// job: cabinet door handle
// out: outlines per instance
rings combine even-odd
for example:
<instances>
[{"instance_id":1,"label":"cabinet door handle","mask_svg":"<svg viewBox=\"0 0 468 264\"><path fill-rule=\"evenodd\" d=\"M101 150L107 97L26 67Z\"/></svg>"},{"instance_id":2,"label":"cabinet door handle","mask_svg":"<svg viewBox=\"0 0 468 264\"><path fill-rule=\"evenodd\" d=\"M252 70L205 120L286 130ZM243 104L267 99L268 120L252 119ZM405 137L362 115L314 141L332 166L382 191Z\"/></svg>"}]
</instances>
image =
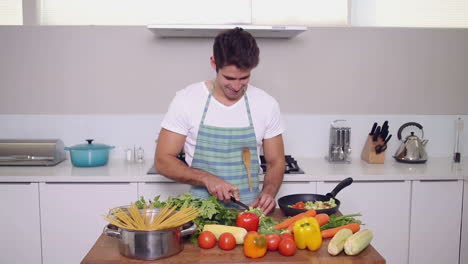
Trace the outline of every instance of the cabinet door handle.
<instances>
[{"instance_id":1,"label":"cabinet door handle","mask_svg":"<svg viewBox=\"0 0 468 264\"><path fill-rule=\"evenodd\" d=\"M454 182L461 181L463 180L455 179L429 179L427 180L419 180L419 182Z\"/></svg>"},{"instance_id":2,"label":"cabinet door handle","mask_svg":"<svg viewBox=\"0 0 468 264\"><path fill-rule=\"evenodd\" d=\"M405 180L357 180L353 179L353 183L380 183L397 182L405 182ZM328 180L330 181L325 180L324 183L338 183L341 181L335 180Z\"/></svg>"},{"instance_id":3,"label":"cabinet door handle","mask_svg":"<svg viewBox=\"0 0 468 264\"><path fill-rule=\"evenodd\" d=\"M32 182L0 182L0 185L28 185L32 184Z\"/></svg>"}]
</instances>

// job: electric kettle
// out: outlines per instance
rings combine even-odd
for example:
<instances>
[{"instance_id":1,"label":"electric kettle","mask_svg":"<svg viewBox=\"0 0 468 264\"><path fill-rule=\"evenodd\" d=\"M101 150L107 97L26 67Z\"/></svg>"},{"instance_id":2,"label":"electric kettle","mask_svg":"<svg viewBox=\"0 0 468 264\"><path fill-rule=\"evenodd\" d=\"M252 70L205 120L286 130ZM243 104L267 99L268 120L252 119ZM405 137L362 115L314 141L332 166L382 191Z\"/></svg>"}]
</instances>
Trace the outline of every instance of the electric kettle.
<instances>
[{"instance_id":1,"label":"electric kettle","mask_svg":"<svg viewBox=\"0 0 468 264\"><path fill-rule=\"evenodd\" d=\"M404 124L399 128L398 133L398 139L402 142L395 154L394 157L398 162L411 163L425 163L427 160L427 154L425 149L425 145L427 144L428 140L424 139L424 134L423 127L419 123L413 122L409 122ZM417 127L421 132L421 138L415 135L415 131L410 130L410 128ZM406 129L410 131L410 135L406 136L403 141L402 139L402 132Z\"/></svg>"}]
</instances>

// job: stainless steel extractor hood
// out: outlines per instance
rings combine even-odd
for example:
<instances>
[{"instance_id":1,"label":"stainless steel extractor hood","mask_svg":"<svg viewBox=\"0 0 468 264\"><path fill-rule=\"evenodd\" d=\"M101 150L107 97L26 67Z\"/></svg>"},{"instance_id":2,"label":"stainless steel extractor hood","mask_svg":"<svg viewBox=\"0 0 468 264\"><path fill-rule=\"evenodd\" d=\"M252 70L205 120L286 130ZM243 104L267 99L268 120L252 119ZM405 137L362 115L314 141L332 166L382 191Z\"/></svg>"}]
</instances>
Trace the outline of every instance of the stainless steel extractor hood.
<instances>
[{"instance_id":1,"label":"stainless steel extractor hood","mask_svg":"<svg viewBox=\"0 0 468 264\"><path fill-rule=\"evenodd\" d=\"M236 27L240 27L251 33L254 37L263 38L291 38L307 30L307 27L303 26L274 26L252 25L180 25L161 25L148 25L147 28L160 37L215 37L220 31Z\"/></svg>"}]
</instances>

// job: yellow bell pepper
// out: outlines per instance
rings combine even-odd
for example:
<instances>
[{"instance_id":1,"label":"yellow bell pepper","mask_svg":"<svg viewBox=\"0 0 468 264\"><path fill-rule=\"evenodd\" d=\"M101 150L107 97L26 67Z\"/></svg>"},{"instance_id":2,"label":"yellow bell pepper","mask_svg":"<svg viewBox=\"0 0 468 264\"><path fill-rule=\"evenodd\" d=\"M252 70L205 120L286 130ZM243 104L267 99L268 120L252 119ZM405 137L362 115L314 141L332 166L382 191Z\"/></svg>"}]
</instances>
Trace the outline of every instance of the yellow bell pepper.
<instances>
[{"instance_id":1,"label":"yellow bell pepper","mask_svg":"<svg viewBox=\"0 0 468 264\"><path fill-rule=\"evenodd\" d=\"M322 244L322 237L319 225L317 221L314 217L307 217L300 220L296 221L293 228L294 236L295 241L297 248L302 249L308 248L309 250L314 251L320 248Z\"/></svg>"}]
</instances>

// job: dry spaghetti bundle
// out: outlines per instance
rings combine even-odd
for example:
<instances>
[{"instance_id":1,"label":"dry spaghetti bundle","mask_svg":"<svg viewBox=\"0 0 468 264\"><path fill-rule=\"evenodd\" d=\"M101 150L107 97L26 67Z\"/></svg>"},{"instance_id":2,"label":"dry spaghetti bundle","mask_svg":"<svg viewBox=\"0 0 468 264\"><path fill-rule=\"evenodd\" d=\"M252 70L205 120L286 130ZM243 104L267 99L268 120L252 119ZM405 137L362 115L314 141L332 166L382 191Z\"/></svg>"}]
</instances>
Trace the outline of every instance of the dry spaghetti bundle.
<instances>
[{"instance_id":1,"label":"dry spaghetti bundle","mask_svg":"<svg viewBox=\"0 0 468 264\"><path fill-rule=\"evenodd\" d=\"M154 209L151 205L150 209L145 205L141 212L134 203L132 203L127 209L117 208L111 209L110 214L104 217L109 223L122 228L136 230L158 230L176 227L191 221L197 217L199 213L198 209L187 207L189 208L183 208L178 211L174 212L178 206L173 206L169 204L164 207L154 216Z\"/></svg>"}]
</instances>

